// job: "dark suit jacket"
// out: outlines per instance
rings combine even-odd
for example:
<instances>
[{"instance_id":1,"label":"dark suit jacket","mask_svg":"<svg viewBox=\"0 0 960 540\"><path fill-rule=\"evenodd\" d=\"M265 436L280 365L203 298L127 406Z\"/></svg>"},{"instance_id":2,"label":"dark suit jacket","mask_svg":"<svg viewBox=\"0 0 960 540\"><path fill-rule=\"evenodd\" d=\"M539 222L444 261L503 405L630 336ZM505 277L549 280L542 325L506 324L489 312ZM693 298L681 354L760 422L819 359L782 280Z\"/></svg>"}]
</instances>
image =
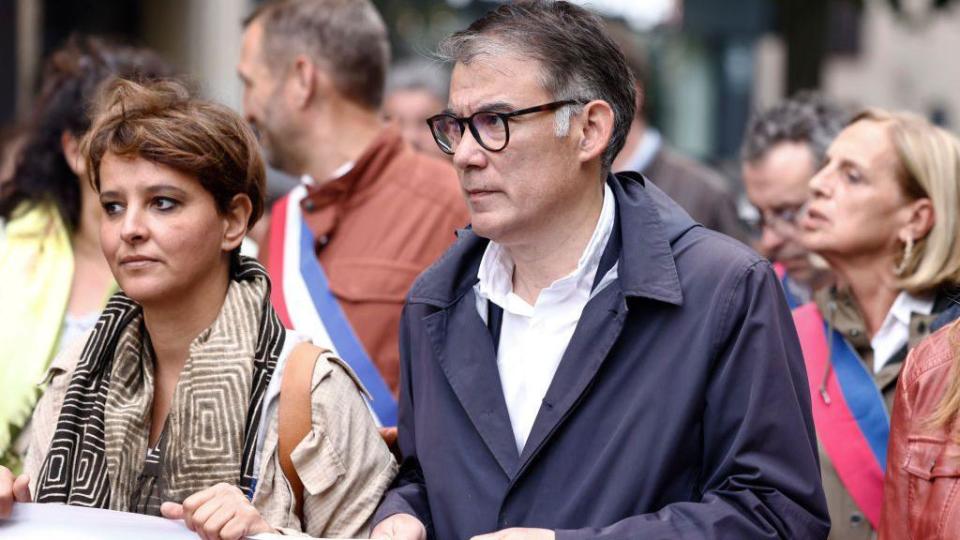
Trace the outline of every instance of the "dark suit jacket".
<instances>
[{"instance_id":1,"label":"dark suit jacket","mask_svg":"<svg viewBox=\"0 0 960 540\"><path fill-rule=\"evenodd\" d=\"M683 208L693 219L706 227L737 239L745 243L749 243L749 232L746 225L738 216L735 197L726 180L721 174L696 161L680 154L666 146L661 146L647 167L641 172Z\"/></svg>"},{"instance_id":2,"label":"dark suit jacket","mask_svg":"<svg viewBox=\"0 0 960 540\"><path fill-rule=\"evenodd\" d=\"M410 293L401 322L401 385L399 442L403 457L401 472L374 519L404 512L420 518L434 539L460 539L516 525L557 529L557 538L692 539L826 538L829 522L821 486L805 370L791 317L771 265L740 243L700 227L664 193L638 175L622 174L608 179L617 201L617 223L606 254L618 262L618 279L589 300L549 388L522 454L518 455L501 386L491 334L477 312L473 287L487 241L463 230L457 243L418 279Z\"/></svg>"}]
</instances>

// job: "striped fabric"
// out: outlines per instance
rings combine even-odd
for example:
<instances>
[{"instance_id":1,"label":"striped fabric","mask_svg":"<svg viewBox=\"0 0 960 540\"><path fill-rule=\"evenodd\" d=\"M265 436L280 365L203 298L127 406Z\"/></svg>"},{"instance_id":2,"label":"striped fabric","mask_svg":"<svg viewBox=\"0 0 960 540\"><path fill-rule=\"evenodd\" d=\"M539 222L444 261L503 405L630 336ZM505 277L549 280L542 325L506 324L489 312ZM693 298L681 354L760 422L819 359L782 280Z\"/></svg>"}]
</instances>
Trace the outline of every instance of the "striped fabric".
<instances>
[{"instance_id":1,"label":"striped fabric","mask_svg":"<svg viewBox=\"0 0 960 540\"><path fill-rule=\"evenodd\" d=\"M163 459L161 447L158 445L147 450L142 470L136 483L132 488L132 493L130 499L129 511L140 514L156 516L161 516L160 508L164 500L161 488L162 463Z\"/></svg>"},{"instance_id":2,"label":"striped fabric","mask_svg":"<svg viewBox=\"0 0 960 540\"><path fill-rule=\"evenodd\" d=\"M191 351L177 388L166 428L171 431L162 455L166 456L163 473L166 500L178 501L195 492L221 481L237 484L251 497L255 486L254 460L263 399L283 344L285 332L270 303L270 283L264 268L254 260L242 256L235 264L230 288L217 321L191 344ZM143 354L142 308L120 292L110 300L84 350L67 389L48 454L39 474L36 500L127 511L131 502L129 490L140 473L147 448L147 421L153 388L150 354Z\"/></svg>"},{"instance_id":3,"label":"striped fabric","mask_svg":"<svg viewBox=\"0 0 960 540\"><path fill-rule=\"evenodd\" d=\"M357 374L372 398L368 404L380 426L396 426L398 421L398 404L389 387L347 318L339 301L330 288L328 278L314 251L314 237L303 217L300 204L308 192L302 183L275 205L271 220L268 269L275 279L272 301L282 322L287 326L311 337L312 341L343 359Z\"/></svg>"}]
</instances>

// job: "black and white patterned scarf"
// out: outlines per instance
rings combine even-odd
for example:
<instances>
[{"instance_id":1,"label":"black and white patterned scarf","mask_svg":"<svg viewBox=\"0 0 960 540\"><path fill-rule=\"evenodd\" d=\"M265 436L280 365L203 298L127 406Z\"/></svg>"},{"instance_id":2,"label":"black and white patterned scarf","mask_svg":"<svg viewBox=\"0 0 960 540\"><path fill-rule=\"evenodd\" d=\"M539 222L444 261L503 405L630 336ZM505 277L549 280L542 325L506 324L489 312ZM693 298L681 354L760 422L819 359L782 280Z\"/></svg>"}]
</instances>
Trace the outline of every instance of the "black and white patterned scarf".
<instances>
[{"instance_id":1,"label":"black and white patterned scarf","mask_svg":"<svg viewBox=\"0 0 960 540\"><path fill-rule=\"evenodd\" d=\"M228 293L216 322L191 344L190 354L176 389L166 427L170 460L164 475L166 500L182 501L186 496L221 481L237 484L250 497L255 487L254 463L263 400L283 345L285 331L270 302L270 285L265 269L253 259L242 257L234 264ZM127 511L131 480L138 477L146 450L153 389L151 355L143 356L142 308L120 292L110 299L81 355L67 389L52 442L39 475L35 500Z\"/></svg>"}]
</instances>

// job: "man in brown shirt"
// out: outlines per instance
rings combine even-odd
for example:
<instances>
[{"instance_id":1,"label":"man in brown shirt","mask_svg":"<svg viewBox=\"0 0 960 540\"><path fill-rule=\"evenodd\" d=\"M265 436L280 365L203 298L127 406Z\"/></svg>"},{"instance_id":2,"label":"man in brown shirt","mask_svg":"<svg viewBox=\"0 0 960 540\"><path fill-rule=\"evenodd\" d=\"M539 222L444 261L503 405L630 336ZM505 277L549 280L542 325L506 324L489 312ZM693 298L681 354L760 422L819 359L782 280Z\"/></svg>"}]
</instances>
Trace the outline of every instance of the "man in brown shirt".
<instances>
[{"instance_id":1,"label":"man in brown shirt","mask_svg":"<svg viewBox=\"0 0 960 540\"><path fill-rule=\"evenodd\" d=\"M283 0L264 3L247 21L238 71L244 85L244 112L258 132L269 162L279 170L303 177L304 186L291 193L314 240L313 250L327 278L329 288L360 343L393 394L397 395L399 319L404 298L415 277L435 260L455 240L454 231L469 222L453 168L445 162L413 151L401 138L398 130L383 127L379 116L389 52L386 29L378 12L369 1ZM260 248L277 290L283 282L275 246ZM275 219L266 238L275 244L279 228ZM295 316L284 321L297 329ZM284 295L298 294L291 288ZM277 205L289 203L285 197Z\"/></svg>"}]
</instances>

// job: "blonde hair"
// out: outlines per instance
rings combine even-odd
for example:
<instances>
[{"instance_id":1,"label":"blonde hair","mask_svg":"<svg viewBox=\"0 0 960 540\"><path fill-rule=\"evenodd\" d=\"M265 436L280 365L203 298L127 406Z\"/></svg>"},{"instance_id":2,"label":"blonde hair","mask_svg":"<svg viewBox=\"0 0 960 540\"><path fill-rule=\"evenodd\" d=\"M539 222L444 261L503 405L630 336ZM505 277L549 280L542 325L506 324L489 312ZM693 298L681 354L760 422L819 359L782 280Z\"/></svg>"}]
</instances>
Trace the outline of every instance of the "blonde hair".
<instances>
[{"instance_id":1,"label":"blonde hair","mask_svg":"<svg viewBox=\"0 0 960 540\"><path fill-rule=\"evenodd\" d=\"M953 357L953 364L948 375L949 379L945 391L933 413L925 421L925 426L929 428L949 430L960 412L960 321L954 321L948 335ZM954 439L960 444L960 432L954 434Z\"/></svg>"},{"instance_id":2,"label":"blonde hair","mask_svg":"<svg viewBox=\"0 0 960 540\"><path fill-rule=\"evenodd\" d=\"M912 200L929 198L934 208L934 225L924 238L916 239L910 259L903 264L904 272L899 276L898 287L914 294L931 292L941 286L960 283L960 244L957 240L960 211L960 140L949 132L914 114L876 109L867 109L854 117L849 124L861 121L872 121L884 124L888 129L899 163L896 176L905 195Z\"/></svg>"},{"instance_id":3,"label":"blonde hair","mask_svg":"<svg viewBox=\"0 0 960 540\"><path fill-rule=\"evenodd\" d=\"M870 109L856 115L850 124L862 120L879 122L887 125L899 162L896 176L905 195L912 200L925 197L930 199L934 209L934 225L924 238L917 239L909 260L904 263L904 271L899 277L898 286L912 293L929 292L943 285L957 284L960 279L960 242L956 241L960 212L960 141L956 136L916 115L907 113ZM946 391L936 409L925 421L929 427L949 428L960 411L960 322L949 333L955 356Z\"/></svg>"}]
</instances>

